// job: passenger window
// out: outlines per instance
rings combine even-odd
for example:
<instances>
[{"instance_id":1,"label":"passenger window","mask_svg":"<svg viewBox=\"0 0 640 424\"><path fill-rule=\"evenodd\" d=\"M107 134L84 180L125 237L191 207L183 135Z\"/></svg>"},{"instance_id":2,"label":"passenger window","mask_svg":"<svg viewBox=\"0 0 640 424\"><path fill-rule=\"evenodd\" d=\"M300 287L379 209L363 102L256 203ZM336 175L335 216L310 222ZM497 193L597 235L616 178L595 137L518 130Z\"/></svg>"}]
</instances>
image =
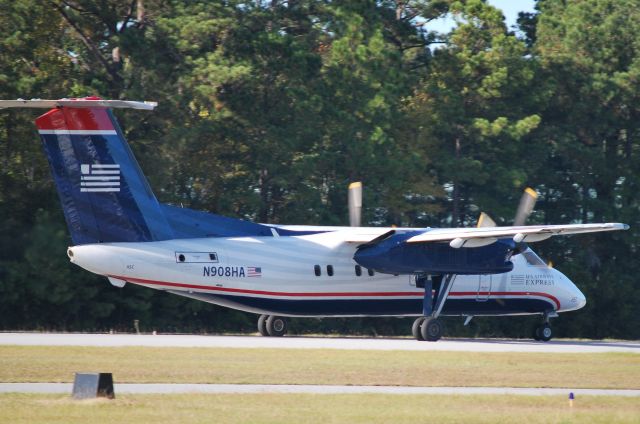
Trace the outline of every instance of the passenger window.
<instances>
[{"instance_id":1,"label":"passenger window","mask_svg":"<svg viewBox=\"0 0 640 424\"><path fill-rule=\"evenodd\" d=\"M328 276L333 276L334 274L333 266L331 265L327 265L327 272Z\"/></svg>"},{"instance_id":2,"label":"passenger window","mask_svg":"<svg viewBox=\"0 0 640 424\"><path fill-rule=\"evenodd\" d=\"M356 276L361 276L362 274L362 270L360 265L355 265L355 272Z\"/></svg>"},{"instance_id":3,"label":"passenger window","mask_svg":"<svg viewBox=\"0 0 640 424\"><path fill-rule=\"evenodd\" d=\"M370 269L366 270L368 271L368 275L370 276L374 276L375 274L374 270Z\"/></svg>"},{"instance_id":4,"label":"passenger window","mask_svg":"<svg viewBox=\"0 0 640 424\"><path fill-rule=\"evenodd\" d=\"M314 272L316 276L321 276L321 269L320 265L315 265L314 268Z\"/></svg>"}]
</instances>

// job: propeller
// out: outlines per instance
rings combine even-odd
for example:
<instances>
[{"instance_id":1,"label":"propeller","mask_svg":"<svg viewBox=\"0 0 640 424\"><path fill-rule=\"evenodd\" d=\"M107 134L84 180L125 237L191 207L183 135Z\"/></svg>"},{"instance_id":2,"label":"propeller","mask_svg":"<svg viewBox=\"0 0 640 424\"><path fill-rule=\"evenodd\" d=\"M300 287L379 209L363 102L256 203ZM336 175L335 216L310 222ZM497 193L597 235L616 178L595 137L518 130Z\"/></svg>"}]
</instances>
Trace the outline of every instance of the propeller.
<instances>
[{"instance_id":1,"label":"propeller","mask_svg":"<svg viewBox=\"0 0 640 424\"><path fill-rule=\"evenodd\" d=\"M493 219L487 214L483 212L481 212L481 213L478 220L477 225L478 228L485 227L496 227L497 225Z\"/></svg>"},{"instance_id":2,"label":"propeller","mask_svg":"<svg viewBox=\"0 0 640 424\"><path fill-rule=\"evenodd\" d=\"M514 221L513 225L518 226L525 225L528 218L534 210L538 195L534 189L527 187L522 195ZM525 242L516 242L516 248L513 254L517 254L523 252L528 249L528 244ZM547 264L548 268L553 268L553 263L550 259Z\"/></svg>"},{"instance_id":3,"label":"propeller","mask_svg":"<svg viewBox=\"0 0 640 424\"><path fill-rule=\"evenodd\" d=\"M521 198L514 220L513 225L516 226L521 226L525 225L526 221L534 209L537 198L537 194L536 191L529 187L525 189L525 190Z\"/></svg>"},{"instance_id":4,"label":"propeller","mask_svg":"<svg viewBox=\"0 0 640 424\"><path fill-rule=\"evenodd\" d=\"M528 218L534 209L537 199L537 194L535 190L529 187L525 189L520 201L513 223L514 226L521 226L525 225ZM493 219L488 214L481 212L477 223L477 227L496 227L497 225Z\"/></svg>"},{"instance_id":5,"label":"propeller","mask_svg":"<svg viewBox=\"0 0 640 424\"><path fill-rule=\"evenodd\" d=\"M348 200L349 218L350 226L354 227L358 227L361 225L362 205L362 182L354 182L349 185L348 192Z\"/></svg>"},{"instance_id":6,"label":"propeller","mask_svg":"<svg viewBox=\"0 0 640 424\"><path fill-rule=\"evenodd\" d=\"M537 200L537 194L535 190L528 187L524 191L519 203L519 205L514 218L513 225L516 226L521 226L526 225L526 221L533 211ZM481 212L477 223L477 227L496 227L497 225L494 220L490 218L488 214ZM515 255L525 251L528 247L527 243L522 241L516 241L516 245L513 254Z\"/></svg>"},{"instance_id":7,"label":"propeller","mask_svg":"<svg viewBox=\"0 0 640 424\"><path fill-rule=\"evenodd\" d=\"M527 186L522 196L513 222L513 226L521 226L525 225L528 218L531 214L535 206L537 199L537 194L535 190ZM513 254L516 255L525 251L528 249L528 243L521 241L517 241Z\"/></svg>"}]
</instances>

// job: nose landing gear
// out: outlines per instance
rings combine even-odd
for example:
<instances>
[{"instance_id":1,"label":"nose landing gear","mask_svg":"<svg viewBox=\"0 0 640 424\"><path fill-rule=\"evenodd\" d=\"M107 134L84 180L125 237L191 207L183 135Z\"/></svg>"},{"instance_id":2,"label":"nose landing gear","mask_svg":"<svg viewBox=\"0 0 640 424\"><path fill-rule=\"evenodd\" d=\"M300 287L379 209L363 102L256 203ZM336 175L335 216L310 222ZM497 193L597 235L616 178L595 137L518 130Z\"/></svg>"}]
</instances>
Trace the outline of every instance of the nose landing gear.
<instances>
[{"instance_id":1,"label":"nose landing gear","mask_svg":"<svg viewBox=\"0 0 640 424\"><path fill-rule=\"evenodd\" d=\"M280 337L286 334L288 327L286 319L282 317L265 315L261 315L258 320L258 329L259 333L263 336Z\"/></svg>"},{"instance_id":2,"label":"nose landing gear","mask_svg":"<svg viewBox=\"0 0 640 424\"><path fill-rule=\"evenodd\" d=\"M557 312L548 312L543 314L543 323L534 327L533 332L533 339L537 341L541 341L546 342L550 340L553 336L553 331L550 325L550 319L558 316Z\"/></svg>"},{"instance_id":3,"label":"nose landing gear","mask_svg":"<svg viewBox=\"0 0 640 424\"><path fill-rule=\"evenodd\" d=\"M533 339L537 341L541 341L546 342L550 340L553 336L553 332L551 327L548 323L544 323L537 326L533 329Z\"/></svg>"}]
</instances>

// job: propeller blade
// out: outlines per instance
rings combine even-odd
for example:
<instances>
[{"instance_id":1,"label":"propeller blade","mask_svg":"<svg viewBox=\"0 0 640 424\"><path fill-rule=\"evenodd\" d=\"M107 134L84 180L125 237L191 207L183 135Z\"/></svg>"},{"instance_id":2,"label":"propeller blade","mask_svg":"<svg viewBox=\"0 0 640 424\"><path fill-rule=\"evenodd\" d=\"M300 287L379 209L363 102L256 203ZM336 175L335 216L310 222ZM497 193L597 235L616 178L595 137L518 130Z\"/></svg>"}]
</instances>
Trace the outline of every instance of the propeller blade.
<instances>
[{"instance_id":1,"label":"propeller blade","mask_svg":"<svg viewBox=\"0 0 640 424\"><path fill-rule=\"evenodd\" d=\"M477 225L478 228L485 227L496 227L497 225L493 219L487 214L483 212L481 212L481 213L478 220Z\"/></svg>"},{"instance_id":2,"label":"propeller blade","mask_svg":"<svg viewBox=\"0 0 640 424\"><path fill-rule=\"evenodd\" d=\"M358 227L361 225L362 203L362 182L354 182L349 185L348 194L348 200L349 216L350 226L354 227Z\"/></svg>"},{"instance_id":3,"label":"propeller blade","mask_svg":"<svg viewBox=\"0 0 640 424\"><path fill-rule=\"evenodd\" d=\"M526 188L520 201L515 217L513 224L515 226L520 226L525 225L526 221L534 209L537 198L537 192L531 188Z\"/></svg>"}]
</instances>

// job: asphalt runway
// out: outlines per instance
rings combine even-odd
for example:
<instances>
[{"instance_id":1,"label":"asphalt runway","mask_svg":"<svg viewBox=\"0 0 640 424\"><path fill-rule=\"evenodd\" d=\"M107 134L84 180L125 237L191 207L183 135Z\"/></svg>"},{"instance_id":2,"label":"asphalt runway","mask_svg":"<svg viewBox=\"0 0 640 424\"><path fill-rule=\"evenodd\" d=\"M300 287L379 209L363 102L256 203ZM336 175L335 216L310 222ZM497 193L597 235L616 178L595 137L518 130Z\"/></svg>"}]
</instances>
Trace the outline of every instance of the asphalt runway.
<instances>
[{"instance_id":1,"label":"asphalt runway","mask_svg":"<svg viewBox=\"0 0 640 424\"><path fill-rule=\"evenodd\" d=\"M47 346L101 346L108 347L131 346L171 347L263 348L314 349L434 351L504 352L579 353L626 352L640 354L640 341L585 341L557 340L544 343L527 340L489 339L443 339L437 342L421 342L406 338L311 337L292 336L277 338L254 336L162 335L106 334L53 333L0 333L0 345Z\"/></svg>"},{"instance_id":2,"label":"asphalt runway","mask_svg":"<svg viewBox=\"0 0 640 424\"><path fill-rule=\"evenodd\" d=\"M562 395L567 397L572 392L576 396L611 396L640 397L640 390L590 389L546 388L480 387L419 387L397 386L350 386L328 385L275 385L253 384L119 384L115 383L114 388L115 395L122 394L169 394L192 393L223 394L257 394L261 393L308 394L389 394L393 395L422 394L471 395L503 395L552 396ZM0 393L32 393L55 394L72 394L73 383L0 383Z\"/></svg>"}]
</instances>

